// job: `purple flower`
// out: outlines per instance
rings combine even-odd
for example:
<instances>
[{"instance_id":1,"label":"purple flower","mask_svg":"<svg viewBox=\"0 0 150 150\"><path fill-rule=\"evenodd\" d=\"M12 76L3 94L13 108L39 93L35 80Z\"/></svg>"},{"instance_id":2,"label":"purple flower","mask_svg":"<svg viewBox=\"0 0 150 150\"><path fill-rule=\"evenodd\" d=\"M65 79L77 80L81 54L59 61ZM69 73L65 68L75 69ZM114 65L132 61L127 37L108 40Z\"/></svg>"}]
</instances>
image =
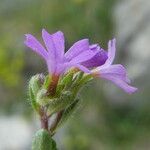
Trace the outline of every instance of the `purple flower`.
<instances>
[{"instance_id":1,"label":"purple flower","mask_svg":"<svg viewBox=\"0 0 150 150\"><path fill-rule=\"evenodd\" d=\"M130 81L128 77L127 76L126 70L122 65L118 64L112 65L115 55L116 47L115 49L116 40L114 39L110 41L109 40L108 47L108 52L107 52L101 48L98 44L89 45L89 41L88 39L84 39L77 42L65 53L65 42L63 32L59 31L53 34L49 34L44 28L42 31L42 36L45 46L45 47L41 45L39 41L33 36L30 34L26 34L26 36L25 45L32 49L32 50L40 55L46 61L48 68L49 72L52 76L54 81L54 85L53 84L49 87L57 85L56 84L60 75L66 72L66 71L72 67L77 68L86 73L92 74L93 76L97 76L111 81L118 86L128 93L132 93L136 91L138 89L137 88L130 86Z\"/></svg>"},{"instance_id":2,"label":"purple flower","mask_svg":"<svg viewBox=\"0 0 150 150\"><path fill-rule=\"evenodd\" d=\"M46 61L48 68L50 74L59 76L61 74L68 70L69 68L74 67L78 68L84 72L89 72L89 70L81 64L84 62L92 58L97 52L95 49L95 51L91 50L89 45L89 41L88 39L84 39L77 42L65 53L65 47L64 43L65 43L63 32L59 31L53 34L49 34L44 28L42 31L42 36L45 46L44 48L40 43L35 37L30 34L26 34L26 38L25 42L24 42L26 46L32 49L32 50L40 55Z\"/></svg>"},{"instance_id":3,"label":"purple flower","mask_svg":"<svg viewBox=\"0 0 150 150\"><path fill-rule=\"evenodd\" d=\"M118 64L116 64L112 65L113 62L115 57L116 48L115 43L116 45L116 40L115 39L111 40L110 40L108 44L108 59L105 61L106 62L95 69L92 70L92 72L94 75L102 78L105 79L112 81L112 82L121 88L126 92L130 94L138 90L136 89L138 88L133 87L128 84L130 84L130 80L127 75L126 70L122 65Z\"/></svg>"}]
</instances>

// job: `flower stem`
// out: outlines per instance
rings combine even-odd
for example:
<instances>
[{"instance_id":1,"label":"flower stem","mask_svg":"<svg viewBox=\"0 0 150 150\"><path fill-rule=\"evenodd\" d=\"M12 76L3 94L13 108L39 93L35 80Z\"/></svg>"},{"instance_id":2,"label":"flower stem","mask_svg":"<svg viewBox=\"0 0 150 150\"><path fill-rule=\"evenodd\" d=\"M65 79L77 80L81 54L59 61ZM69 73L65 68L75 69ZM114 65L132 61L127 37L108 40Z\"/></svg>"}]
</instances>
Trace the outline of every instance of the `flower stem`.
<instances>
[{"instance_id":1,"label":"flower stem","mask_svg":"<svg viewBox=\"0 0 150 150\"><path fill-rule=\"evenodd\" d=\"M50 130L52 134L54 132L58 124L62 117L64 111L63 110L59 112L58 112L55 120L51 126Z\"/></svg>"},{"instance_id":2,"label":"flower stem","mask_svg":"<svg viewBox=\"0 0 150 150\"><path fill-rule=\"evenodd\" d=\"M41 107L40 114L41 124L41 128L47 130L48 132L48 117L45 112L43 107L42 109Z\"/></svg>"},{"instance_id":3,"label":"flower stem","mask_svg":"<svg viewBox=\"0 0 150 150\"><path fill-rule=\"evenodd\" d=\"M46 117L42 117L41 120L41 128L48 130L48 119Z\"/></svg>"}]
</instances>

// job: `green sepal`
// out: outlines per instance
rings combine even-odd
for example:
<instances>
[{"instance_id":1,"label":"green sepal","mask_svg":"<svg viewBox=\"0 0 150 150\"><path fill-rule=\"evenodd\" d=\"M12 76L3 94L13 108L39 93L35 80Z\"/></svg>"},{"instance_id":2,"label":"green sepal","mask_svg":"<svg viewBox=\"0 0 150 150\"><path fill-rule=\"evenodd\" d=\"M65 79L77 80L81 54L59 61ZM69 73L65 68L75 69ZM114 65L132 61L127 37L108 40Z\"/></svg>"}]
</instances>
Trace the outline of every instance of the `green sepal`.
<instances>
[{"instance_id":1,"label":"green sepal","mask_svg":"<svg viewBox=\"0 0 150 150\"><path fill-rule=\"evenodd\" d=\"M36 101L35 97L31 88L30 86L29 89L29 95L32 108L36 110L37 112L39 110L39 106Z\"/></svg>"},{"instance_id":2,"label":"green sepal","mask_svg":"<svg viewBox=\"0 0 150 150\"><path fill-rule=\"evenodd\" d=\"M82 85L80 86L84 85L93 79L94 78L90 75L92 74L90 74L83 76L83 78L79 81L79 85Z\"/></svg>"},{"instance_id":3,"label":"green sepal","mask_svg":"<svg viewBox=\"0 0 150 150\"><path fill-rule=\"evenodd\" d=\"M47 89L52 79L50 75L47 75L45 78L44 85L43 83L43 88Z\"/></svg>"},{"instance_id":4,"label":"green sepal","mask_svg":"<svg viewBox=\"0 0 150 150\"><path fill-rule=\"evenodd\" d=\"M84 74L83 72L80 72L76 73L76 74L73 80L74 83L72 84L75 84L79 82L82 78Z\"/></svg>"},{"instance_id":5,"label":"green sepal","mask_svg":"<svg viewBox=\"0 0 150 150\"><path fill-rule=\"evenodd\" d=\"M34 110L35 109L37 112L39 108L39 106L36 101L36 96L38 92L42 86L43 83L45 78L44 75L40 74L38 74L34 76L30 79L29 84L29 95L31 104Z\"/></svg>"},{"instance_id":6,"label":"green sepal","mask_svg":"<svg viewBox=\"0 0 150 150\"><path fill-rule=\"evenodd\" d=\"M61 84L63 84L67 86L69 86L72 82L73 77L73 73L71 72L67 74L66 74L61 81Z\"/></svg>"},{"instance_id":7,"label":"green sepal","mask_svg":"<svg viewBox=\"0 0 150 150\"><path fill-rule=\"evenodd\" d=\"M60 96L61 91L65 89L64 88L66 89L70 87L72 83L73 76L73 72L70 72L68 73L64 76L63 76L58 84L56 92L58 96L59 94Z\"/></svg>"},{"instance_id":8,"label":"green sepal","mask_svg":"<svg viewBox=\"0 0 150 150\"><path fill-rule=\"evenodd\" d=\"M32 150L57 150L56 143L52 138L48 132L48 131L44 129L40 129L40 130L36 132L35 136L33 137L32 146Z\"/></svg>"},{"instance_id":9,"label":"green sepal","mask_svg":"<svg viewBox=\"0 0 150 150\"><path fill-rule=\"evenodd\" d=\"M38 91L42 86L44 82L45 78L46 77L42 74L36 74L38 75L34 75L33 78L32 76L29 82L29 86L32 90L33 94L36 95Z\"/></svg>"},{"instance_id":10,"label":"green sepal","mask_svg":"<svg viewBox=\"0 0 150 150\"><path fill-rule=\"evenodd\" d=\"M83 74L83 72L78 72L73 79L73 83L72 83L70 91L71 90L75 93L75 96L77 92L75 92L73 91L78 91L80 88L80 84L79 84L83 77L84 72Z\"/></svg>"},{"instance_id":11,"label":"green sepal","mask_svg":"<svg viewBox=\"0 0 150 150\"><path fill-rule=\"evenodd\" d=\"M47 91L46 89L42 89L40 90L39 90L38 94L37 92L36 100L38 104L42 106L46 106L47 104L53 100L53 98L52 100L49 96L48 98Z\"/></svg>"},{"instance_id":12,"label":"green sepal","mask_svg":"<svg viewBox=\"0 0 150 150\"><path fill-rule=\"evenodd\" d=\"M83 75L82 71L81 73L79 73L74 82L72 85L70 91L71 89L74 94L74 96L76 96L81 88L91 80L92 80L92 76L90 75Z\"/></svg>"},{"instance_id":13,"label":"green sepal","mask_svg":"<svg viewBox=\"0 0 150 150\"><path fill-rule=\"evenodd\" d=\"M52 114L60 111L65 109L65 108L69 106L67 105L70 105L74 99L73 98L73 94L69 91L66 91L62 92L61 96L58 98L53 99L53 101L50 101L48 105L48 114Z\"/></svg>"},{"instance_id":14,"label":"green sepal","mask_svg":"<svg viewBox=\"0 0 150 150\"><path fill-rule=\"evenodd\" d=\"M63 115L57 127L59 127L63 125L71 116L75 111L79 105L80 99L77 99L72 102L74 103L72 103L64 110Z\"/></svg>"}]
</instances>

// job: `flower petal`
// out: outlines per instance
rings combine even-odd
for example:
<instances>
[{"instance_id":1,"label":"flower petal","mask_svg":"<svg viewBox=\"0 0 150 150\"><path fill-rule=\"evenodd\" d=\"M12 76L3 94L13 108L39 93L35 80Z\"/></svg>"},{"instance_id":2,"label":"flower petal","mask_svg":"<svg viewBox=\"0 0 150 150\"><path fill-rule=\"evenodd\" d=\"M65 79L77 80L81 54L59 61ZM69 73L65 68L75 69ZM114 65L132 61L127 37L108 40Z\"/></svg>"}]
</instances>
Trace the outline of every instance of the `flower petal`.
<instances>
[{"instance_id":1,"label":"flower petal","mask_svg":"<svg viewBox=\"0 0 150 150\"><path fill-rule=\"evenodd\" d=\"M81 53L85 51L89 50L89 40L88 39L85 39L81 40L73 44L73 45L65 54L65 58L69 61Z\"/></svg>"},{"instance_id":2,"label":"flower petal","mask_svg":"<svg viewBox=\"0 0 150 150\"><path fill-rule=\"evenodd\" d=\"M82 65L76 64L78 65L74 65L74 67L75 67L82 71L86 73L91 73L91 71L87 68Z\"/></svg>"},{"instance_id":3,"label":"flower petal","mask_svg":"<svg viewBox=\"0 0 150 150\"><path fill-rule=\"evenodd\" d=\"M30 48L35 52L41 56L46 60L47 60L48 56L48 54L46 50L45 49L35 37L30 34L25 34L26 38L25 42L24 43L26 46Z\"/></svg>"},{"instance_id":4,"label":"flower petal","mask_svg":"<svg viewBox=\"0 0 150 150\"><path fill-rule=\"evenodd\" d=\"M56 53L59 59L60 58L62 60L64 56L65 47L65 43L64 34L60 31L57 32L52 35L53 39L56 49Z\"/></svg>"},{"instance_id":5,"label":"flower petal","mask_svg":"<svg viewBox=\"0 0 150 150\"><path fill-rule=\"evenodd\" d=\"M87 68L82 65L78 64L76 64L69 62L70 63L65 63L64 66L65 66L65 70L67 70L71 68L77 68L82 71L86 73L91 73L91 71Z\"/></svg>"},{"instance_id":6,"label":"flower petal","mask_svg":"<svg viewBox=\"0 0 150 150\"><path fill-rule=\"evenodd\" d=\"M52 35L48 33L44 28L42 31L42 37L46 46L46 47L48 50L50 59L51 59L55 62L62 61L64 53L64 37L62 32L60 31L57 32L53 34Z\"/></svg>"},{"instance_id":7,"label":"flower petal","mask_svg":"<svg viewBox=\"0 0 150 150\"><path fill-rule=\"evenodd\" d=\"M70 62L76 64L78 64L86 61L90 59L97 54L97 51L94 51L88 50L86 51L85 51L81 53L77 56L73 58Z\"/></svg>"},{"instance_id":8,"label":"flower petal","mask_svg":"<svg viewBox=\"0 0 150 150\"><path fill-rule=\"evenodd\" d=\"M101 75L99 76L103 78L111 81L126 92L130 94L131 94L137 91L137 88L134 87L129 85L123 80L117 77L109 75Z\"/></svg>"},{"instance_id":9,"label":"flower petal","mask_svg":"<svg viewBox=\"0 0 150 150\"><path fill-rule=\"evenodd\" d=\"M56 70L56 66L57 67L55 62L51 59L48 59L46 62L48 67L48 71L50 74L54 74Z\"/></svg>"},{"instance_id":10,"label":"flower petal","mask_svg":"<svg viewBox=\"0 0 150 150\"><path fill-rule=\"evenodd\" d=\"M128 93L132 93L136 91L138 89L127 84L130 83L130 79L127 76L126 70L122 65L118 64L115 65L109 65L111 66L104 68L103 65L100 69L100 66L98 71L97 69L99 77L112 81L112 82L121 88L126 92Z\"/></svg>"},{"instance_id":11,"label":"flower petal","mask_svg":"<svg viewBox=\"0 0 150 150\"><path fill-rule=\"evenodd\" d=\"M123 66L119 64L114 64L116 65L112 65L106 68L103 68L103 67L100 69L99 70L101 75L109 75L117 77L123 80L128 83L130 83L130 80L127 75L126 70Z\"/></svg>"},{"instance_id":12,"label":"flower petal","mask_svg":"<svg viewBox=\"0 0 150 150\"><path fill-rule=\"evenodd\" d=\"M106 61L108 57L107 54L107 52L102 49L98 46L95 46L97 47L90 49L93 51L97 51L97 54L90 59L82 63L82 65L87 66L85 67L90 68L97 67L103 65ZM92 47L94 46L93 44Z\"/></svg>"},{"instance_id":13,"label":"flower petal","mask_svg":"<svg viewBox=\"0 0 150 150\"><path fill-rule=\"evenodd\" d=\"M108 58L105 63L104 65L107 66L111 65L113 62L115 57L116 49L116 39L112 39L114 40L110 40L108 43Z\"/></svg>"}]
</instances>

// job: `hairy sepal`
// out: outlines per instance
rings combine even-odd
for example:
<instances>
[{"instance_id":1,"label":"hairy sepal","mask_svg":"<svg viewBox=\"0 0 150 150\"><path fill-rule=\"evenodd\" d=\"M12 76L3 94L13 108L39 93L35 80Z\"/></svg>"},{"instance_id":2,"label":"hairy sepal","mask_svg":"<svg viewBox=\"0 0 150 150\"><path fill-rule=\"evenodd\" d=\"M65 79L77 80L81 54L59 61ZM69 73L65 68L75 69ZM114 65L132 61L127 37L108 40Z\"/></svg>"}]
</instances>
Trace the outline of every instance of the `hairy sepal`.
<instances>
[{"instance_id":1,"label":"hairy sepal","mask_svg":"<svg viewBox=\"0 0 150 150\"><path fill-rule=\"evenodd\" d=\"M42 74L38 74L32 77L31 78L29 82L29 96L31 104L34 110L38 111L39 107L38 102L37 104L36 98L37 94L41 88L45 79L45 76Z\"/></svg>"}]
</instances>

